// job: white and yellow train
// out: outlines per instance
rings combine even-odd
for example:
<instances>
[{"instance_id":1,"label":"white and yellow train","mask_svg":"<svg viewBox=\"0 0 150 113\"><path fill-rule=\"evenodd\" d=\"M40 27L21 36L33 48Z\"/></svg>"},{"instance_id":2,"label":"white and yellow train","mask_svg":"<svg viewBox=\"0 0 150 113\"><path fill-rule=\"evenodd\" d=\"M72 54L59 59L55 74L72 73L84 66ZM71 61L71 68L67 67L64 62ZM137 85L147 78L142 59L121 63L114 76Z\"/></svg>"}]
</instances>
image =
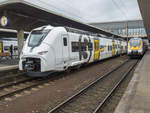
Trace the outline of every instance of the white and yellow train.
<instances>
[{"instance_id":1,"label":"white and yellow train","mask_svg":"<svg viewBox=\"0 0 150 113\"><path fill-rule=\"evenodd\" d=\"M142 38L131 38L128 43L128 55L131 57L139 57L143 56L146 50L147 46L147 45Z\"/></svg>"},{"instance_id":2,"label":"white and yellow train","mask_svg":"<svg viewBox=\"0 0 150 113\"><path fill-rule=\"evenodd\" d=\"M70 68L74 67L78 67L84 64L87 64L93 62L98 61L118 55L120 55L126 53L127 45L126 41L120 39L108 37L101 35L91 34L87 32L67 27L60 27L44 26L33 30L29 35L23 48L22 52L20 56L19 69L21 70L25 70L28 74L28 75L36 77L39 76L47 76L49 73L59 71L64 71Z\"/></svg>"},{"instance_id":3,"label":"white and yellow train","mask_svg":"<svg viewBox=\"0 0 150 113\"><path fill-rule=\"evenodd\" d=\"M12 46L13 55L17 56L18 54L18 46L17 39L13 38L1 38L0 41L0 57L5 57L10 56L10 48L11 44Z\"/></svg>"}]
</instances>

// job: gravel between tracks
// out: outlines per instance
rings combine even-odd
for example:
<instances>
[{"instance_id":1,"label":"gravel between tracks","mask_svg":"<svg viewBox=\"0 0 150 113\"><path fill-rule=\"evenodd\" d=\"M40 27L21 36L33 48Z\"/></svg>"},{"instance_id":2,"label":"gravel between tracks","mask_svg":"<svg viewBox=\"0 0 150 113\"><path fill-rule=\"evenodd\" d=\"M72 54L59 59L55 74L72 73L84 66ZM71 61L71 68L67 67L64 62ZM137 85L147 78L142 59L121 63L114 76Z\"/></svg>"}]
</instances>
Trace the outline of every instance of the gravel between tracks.
<instances>
[{"instance_id":1,"label":"gravel between tracks","mask_svg":"<svg viewBox=\"0 0 150 113\"><path fill-rule=\"evenodd\" d=\"M122 97L125 92L127 87L128 87L128 85L132 78L134 73L134 71L136 67L127 75L127 76L124 80L116 90L114 93L109 99L103 106L102 110L99 110L101 111L97 113L114 113L116 108L120 101Z\"/></svg>"},{"instance_id":2,"label":"gravel between tracks","mask_svg":"<svg viewBox=\"0 0 150 113\"><path fill-rule=\"evenodd\" d=\"M8 59L6 60L0 60L0 67L13 65L18 65L19 60L17 59Z\"/></svg>"},{"instance_id":3,"label":"gravel between tracks","mask_svg":"<svg viewBox=\"0 0 150 113\"><path fill-rule=\"evenodd\" d=\"M7 101L1 101L0 104L0 113L41 113L47 111L48 107L50 109L52 108L82 88L96 79L101 75L111 70L111 69L116 67L127 59L126 55L122 57L119 57L107 60L108 61L102 61L98 63L85 67L80 70L75 72L71 72L71 73L63 77L50 82L49 84L45 84L36 88L33 89L19 94L7 99L4 99Z\"/></svg>"},{"instance_id":4,"label":"gravel between tracks","mask_svg":"<svg viewBox=\"0 0 150 113\"><path fill-rule=\"evenodd\" d=\"M93 113L101 102L105 99L108 94L110 94L110 90L111 92L112 90L124 75L128 69L129 68L130 68L136 63L132 60L130 60L119 68L106 76L102 79L101 79L97 82L92 85L82 92L65 104L54 111L55 110L53 110L48 113Z\"/></svg>"}]
</instances>

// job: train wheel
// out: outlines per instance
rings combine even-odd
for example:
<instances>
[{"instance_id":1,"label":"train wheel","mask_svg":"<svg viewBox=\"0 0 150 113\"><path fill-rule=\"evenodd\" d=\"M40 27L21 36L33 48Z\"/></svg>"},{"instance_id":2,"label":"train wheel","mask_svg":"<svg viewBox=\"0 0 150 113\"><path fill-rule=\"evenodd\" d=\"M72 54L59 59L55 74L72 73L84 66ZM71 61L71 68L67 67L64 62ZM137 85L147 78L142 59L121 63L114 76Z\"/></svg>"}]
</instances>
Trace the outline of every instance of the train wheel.
<instances>
[{"instance_id":1,"label":"train wheel","mask_svg":"<svg viewBox=\"0 0 150 113\"><path fill-rule=\"evenodd\" d=\"M66 74L69 74L71 71L70 67L69 69L68 67L65 71Z\"/></svg>"},{"instance_id":2,"label":"train wheel","mask_svg":"<svg viewBox=\"0 0 150 113\"><path fill-rule=\"evenodd\" d=\"M75 68L78 70L82 69L81 68L81 65L79 65Z\"/></svg>"}]
</instances>

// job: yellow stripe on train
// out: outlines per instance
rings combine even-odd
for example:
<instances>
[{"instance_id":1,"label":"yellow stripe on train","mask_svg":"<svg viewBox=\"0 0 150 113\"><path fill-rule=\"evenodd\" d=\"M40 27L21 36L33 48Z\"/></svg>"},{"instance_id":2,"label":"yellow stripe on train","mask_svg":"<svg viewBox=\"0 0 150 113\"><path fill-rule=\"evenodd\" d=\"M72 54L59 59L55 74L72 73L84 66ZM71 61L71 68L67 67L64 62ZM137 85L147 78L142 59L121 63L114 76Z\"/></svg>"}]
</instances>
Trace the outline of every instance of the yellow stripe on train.
<instances>
[{"instance_id":1,"label":"yellow stripe on train","mask_svg":"<svg viewBox=\"0 0 150 113\"><path fill-rule=\"evenodd\" d=\"M133 46L129 48L132 50L139 50L139 47L138 46L134 47Z\"/></svg>"},{"instance_id":2,"label":"yellow stripe on train","mask_svg":"<svg viewBox=\"0 0 150 113\"><path fill-rule=\"evenodd\" d=\"M0 41L0 53L2 53L2 43Z\"/></svg>"},{"instance_id":3,"label":"yellow stripe on train","mask_svg":"<svg viewBox=\"0 0 150 113\"><path fill-rule=\"evenodd\" d=\"M103 52L104 52L104 48L101 48L100 51Z\"/></svg>"},{"instance_id":4,"label":"yellow stripe on train","mask_svg":"<svg viewBox=\"0 0 150 113\"><path fill-rule=\"evenodd\" d=\"M137 50L141 49L143 44L143 39L140 46L135 46L137 47L130 46L130 42L129 45L130 49L133 50Z\"/></svg>"}]
</instances>

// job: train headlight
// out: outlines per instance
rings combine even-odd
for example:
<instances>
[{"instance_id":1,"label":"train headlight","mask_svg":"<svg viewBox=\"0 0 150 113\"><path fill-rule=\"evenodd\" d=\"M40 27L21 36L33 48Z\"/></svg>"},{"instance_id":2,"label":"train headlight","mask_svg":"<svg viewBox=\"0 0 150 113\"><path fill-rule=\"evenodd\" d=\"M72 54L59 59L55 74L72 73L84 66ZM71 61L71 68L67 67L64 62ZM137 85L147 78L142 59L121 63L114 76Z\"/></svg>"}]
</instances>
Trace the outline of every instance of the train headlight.
<instances>
[{"instance_id":1,"label":"train headlight","mask_svg":"<svg viewBox=\"0 0 150 113\"><path fill-rule=\"evenodd\" d=\"M27 59L23 57L22 58L21 56L21 60L24 61Z\"/></svg>"},{"instance_id":2,"label":"train headlight","mask_svg":"<svg viewBox=\"0 0 150 113\"><path fill-rule=\"evenodd\" d=\"M37 53L40 55L44 55L49 51L42 51Z\"/></svg>"},{"instance_id":3,"label":"train headlight","mask_svg":"<svg viewBox=\"0 0 150 113\"><path fill-rule=\"evenodd\" d=\"M128 49L128 53L131 53L131 51L132 50Z\"/></svg>"},{"instance_id":4,"label":"train headlight","mask_svg":"<svg viewBox=\"0 0 150 113\"><path fill-rule=\"evenodd\" d=\"M140 53L143 51L141 49L137 51Z\"/></svg>"}]
</instances>

